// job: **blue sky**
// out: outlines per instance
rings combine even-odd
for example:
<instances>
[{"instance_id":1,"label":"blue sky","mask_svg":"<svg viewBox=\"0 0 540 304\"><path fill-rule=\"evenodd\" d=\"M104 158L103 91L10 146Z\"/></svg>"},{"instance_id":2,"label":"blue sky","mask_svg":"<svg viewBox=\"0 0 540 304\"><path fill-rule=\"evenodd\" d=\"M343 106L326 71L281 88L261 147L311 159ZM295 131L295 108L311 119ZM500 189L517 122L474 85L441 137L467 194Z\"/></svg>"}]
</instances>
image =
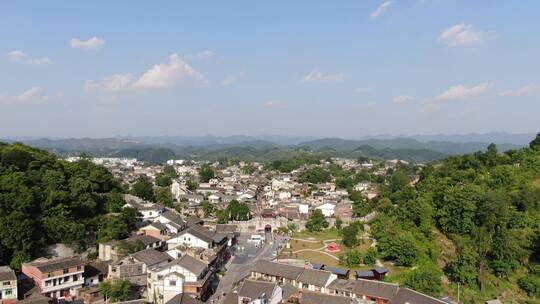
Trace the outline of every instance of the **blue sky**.
<instances>
[{"instance_id":1,"label":"blue sky","mask_svg":"<svg viewBox=\"0 0 540 304\"><path fill-rule=\"evenodd\" d=\"M509 132L537 132L540 126L540 25L538 1L368 0L344 1L5 1L0 12L0 136L106 137L120 135L253 135L260 134L356 137L384 134L397 135L504 131Z\"/></svg>"}]
</instances>

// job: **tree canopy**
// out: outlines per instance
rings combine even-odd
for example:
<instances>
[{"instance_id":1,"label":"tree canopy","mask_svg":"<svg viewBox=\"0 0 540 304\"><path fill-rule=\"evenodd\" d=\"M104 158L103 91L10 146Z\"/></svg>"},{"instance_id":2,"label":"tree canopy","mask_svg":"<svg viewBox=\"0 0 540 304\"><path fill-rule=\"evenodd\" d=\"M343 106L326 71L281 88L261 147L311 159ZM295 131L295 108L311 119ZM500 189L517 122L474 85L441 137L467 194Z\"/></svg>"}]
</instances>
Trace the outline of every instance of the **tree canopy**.
<instances>
[{"instance_id":1,"label":"tree canopy","mask_svg":"<svg viewBox=\"0 0 540 304\"><path fill-rule=\"evenodd\" d=\"M56 159L54 155L42 150L31 148L22 144L0 144L0 228L0 264L10 264L17 268L19 264L39 255L47 244L65 243L81 250L93 242L99 225L99 218L112 209L118 210L118 205L122 203L118 196L122 191L120 184L106 168L94 164L85 158L74 163Z\"/></svg>"},{"instance_id":2,"label":"tree canopy","mask_svg":"<svg viewBox=\"0 0 540 304\"><path fill-rule=\"evenodd\" d=\"M326 221L325 217L320 209L315 209L311 215L310 216L308 221L307 221L305 226L308 231L312 232L316 231L320 231L328 227L329 223Z\"/></svg>"}]
</instances>

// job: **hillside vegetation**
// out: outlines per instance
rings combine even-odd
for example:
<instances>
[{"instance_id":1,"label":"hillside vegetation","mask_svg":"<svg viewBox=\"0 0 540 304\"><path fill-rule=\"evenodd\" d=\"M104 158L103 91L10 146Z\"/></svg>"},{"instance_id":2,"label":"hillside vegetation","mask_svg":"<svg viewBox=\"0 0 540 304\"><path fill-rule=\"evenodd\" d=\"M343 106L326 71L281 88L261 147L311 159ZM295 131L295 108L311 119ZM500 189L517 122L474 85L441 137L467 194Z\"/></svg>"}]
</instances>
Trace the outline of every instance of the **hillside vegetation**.
<instances>
[{"instance_id":1,"label":"hillside vegetation","mask_svg":"<svg viewBox=\"0 0 540 304\"><path fill-rule=\"evenodd\" d=\"M486 151L467 155L450 157L436 164L421 169L403 166L398 168L389 178L389 182L383 187L381 195L372 205L381 212L372 224L372 233L378 241L378 249L381 257L398 265L413 267L401 279L403 283L417 289L437 296L444 292L456 296L457 282L461 284L461 299L468 303L479 303L499 296L508 301L516 299L520 302L539 303L540 295L540 190L538 183L540 176L540 134L527 148L499 153L495 145L490 145ZM420 173L420 179L415 185L411 184L410 175Z\"/></svg>"},{"instance_id":2,"label":"hillside vegetation","mask_svg":"<svg viewBox=\"0 0 540 304\"><path fill-rule=\"evenodd\" d=\"M108 170L87 160L70 163L57 159L53 154L20 144L0 144L0 265L9 264L16 268L22 263L42 254L43 249L49 244L62 243L70 245L76 249L82 249L95 239L96 232L103 221L98 220L113 206L119 207L122 201L120 184Z\"/></svg>"}]
</instances>

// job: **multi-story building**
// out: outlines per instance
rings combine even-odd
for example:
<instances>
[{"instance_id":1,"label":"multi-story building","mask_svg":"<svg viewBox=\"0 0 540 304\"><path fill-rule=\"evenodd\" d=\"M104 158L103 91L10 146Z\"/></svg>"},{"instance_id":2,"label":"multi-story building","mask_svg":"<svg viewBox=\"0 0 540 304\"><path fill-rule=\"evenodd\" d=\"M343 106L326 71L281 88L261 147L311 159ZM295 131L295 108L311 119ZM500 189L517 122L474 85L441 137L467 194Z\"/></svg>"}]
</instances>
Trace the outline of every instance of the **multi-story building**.
<instances>
[{"instance_id":1,"label":"multi-story building","mask_svg":"<svg viewBox=\"0 0 540 304\"><path fill-rule=\"evenodd\" d=\"M165 265L152 269L148 271L148 284L147 288L148 294L148 301L157 304L165 303L169 301L175 296L182 293L190 295L198 299L205 300L209 294L210 290L210 284L213 273L209 268L207 264L187 254Z\"/></svg>"},{"instance_id":2,"label":"multi-story building","mask_svg":"<svg viewBox=\"0 0 540 304\"><path fill-rule=\"evenodd\" d=\"M22 272L27 276L33 280L35 285L43 295L53 298L70 298L76 295L76 290L82 287L84 283L84 263L80 258L76 257L70 258L62 258L52 259L40 258L28 263L22 263Z\"/></svg>"},{"instance_id":3,"label":"multi-story building","mask_svg":"<svg viewBox=\"0 0 540 304\"><path fill-rule=\"evenodd\" d=\"M18 295L17 290L17 278L13 270L7 266L0 266L0 304L7 304L16 303Z\"/></svg>"},{"instance_id":4,"label":"multi-story building","mask_svg":"<svg viewBox=\"0 0 540 304\"><path fill-rule=\"evenodd\" d=\"M129 280L132 283L137 286L146 286L147 282L146 278L147 274L147 269L149 268L161 266L166 264L173 259L166 253L157 251L154 249L146 249L132 254L116 262L110 263L108 273L109 278L120 278Z\"/></svg>"}]
</instances>

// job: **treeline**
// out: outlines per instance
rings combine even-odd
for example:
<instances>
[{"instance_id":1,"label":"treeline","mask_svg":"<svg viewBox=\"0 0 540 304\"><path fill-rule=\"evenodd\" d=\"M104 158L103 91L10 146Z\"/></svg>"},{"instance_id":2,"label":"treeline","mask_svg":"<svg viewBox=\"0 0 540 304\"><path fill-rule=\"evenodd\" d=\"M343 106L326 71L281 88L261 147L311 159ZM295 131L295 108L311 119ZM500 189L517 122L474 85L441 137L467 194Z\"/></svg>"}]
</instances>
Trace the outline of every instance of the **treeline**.
<instances>
[{"instance_id":1,"label":"treeline","mask_svg":"<svg viewBox=\"0 0 540 304\"><path fill-rule=\"evenodd\" d=\"M396 261L397 265L418 266L405 277L406 283L419 290L437 295L441 292L441 277L443 273L454 283L461 283L471 302L480 301L478 294L496 296L506 287L494 286L494 282L506 282L513 285L518 281L521 288L531 296L540 296L540 283L538 267L540 252L540 133L528 148L500 153L495 145L490 145L486 151L467 155L451 157L435 165L430 165L422 169L402 166L393 173L375 204L380 213L372 225L372 233L378 241L378 251L384 259ZM440 247L441 238L449 238L455 250ZM411 185L411 178L417 172L421 177L416 185Z\"/></svg>"},{"instance_id":2,"label":"treeline","mask_svg":"<svg viewBox=\"0 0 540 304\"><path fill-rule=\"evenodd\" d=\"M0 265L7 264L17 267L22 263L42 254L42 250L49 244L64 243L78 250L82 250L95 240L97 232L102 224L101 217L112 209L117 210L123 203L121 185L106 168L96 165L85 159L71 163L57 159L53 154L17 143L9 144L0 143Z\"/></svg>"}]
</instances>

